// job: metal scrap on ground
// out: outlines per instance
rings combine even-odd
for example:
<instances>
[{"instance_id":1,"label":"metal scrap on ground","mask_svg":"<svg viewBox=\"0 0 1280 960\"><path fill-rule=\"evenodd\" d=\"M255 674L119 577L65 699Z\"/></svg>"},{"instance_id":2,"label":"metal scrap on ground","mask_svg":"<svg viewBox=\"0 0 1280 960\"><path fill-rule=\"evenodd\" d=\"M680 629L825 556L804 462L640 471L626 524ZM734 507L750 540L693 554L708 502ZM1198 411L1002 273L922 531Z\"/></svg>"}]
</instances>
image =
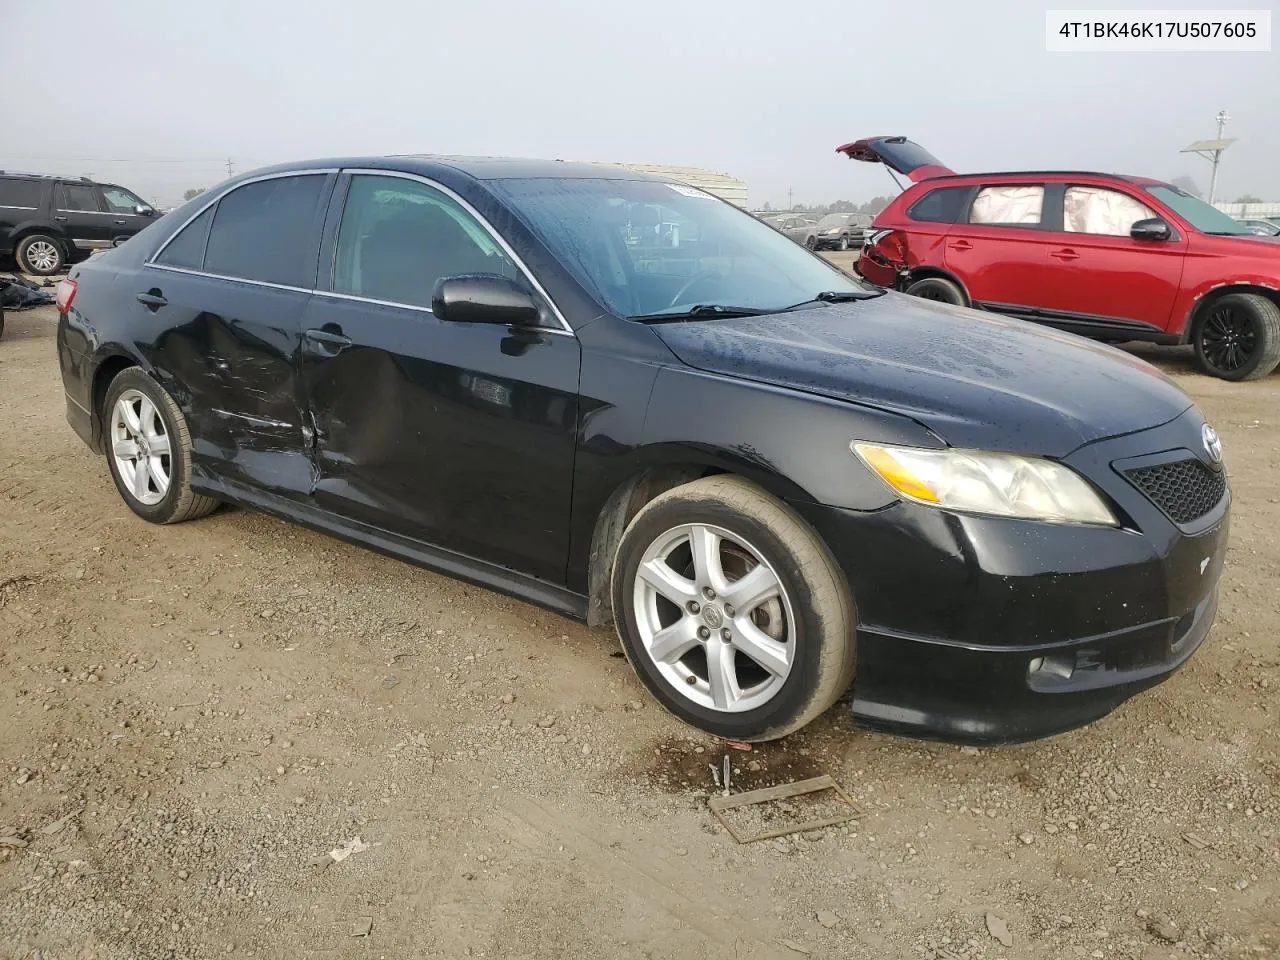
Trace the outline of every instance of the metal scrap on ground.
<instances>
[{"instance_id":1,"label":"metal scrap on ground","mask_svg":"<svg viewBox=\"0 0 1280 960\"><path fill-rule=\"evenodd\" d=\"M829 775L823 775L811 779L754 790L734 796L711 797L709 806L713 814L738 843L747 843L832 826L863 816L862 812L851 799ZM831 790L846 809L839 813L797 823L790 823L781 828L745 833L737 827L724 815L725 811L823 792Z\"/></svg>"}]
</instances>

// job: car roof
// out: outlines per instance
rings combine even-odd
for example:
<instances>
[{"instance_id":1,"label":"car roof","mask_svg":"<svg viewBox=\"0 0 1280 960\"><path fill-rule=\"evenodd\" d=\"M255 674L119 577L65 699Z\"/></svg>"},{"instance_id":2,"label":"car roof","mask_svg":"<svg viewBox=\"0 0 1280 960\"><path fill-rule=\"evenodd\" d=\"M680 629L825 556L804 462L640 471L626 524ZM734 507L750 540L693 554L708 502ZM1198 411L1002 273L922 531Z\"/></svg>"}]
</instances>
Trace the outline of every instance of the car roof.
<instances>
[{"instance_id":1,"label":"car roof","mask_svg":"<svg viewBox=\"0 0 1280 960\"><path fill-rule=\"evenodd\" d=\"M919 181L915 186L930 184L935 185L945 182L953 184L974 181L982 181L994 178L1036 178L1051 177L1056 178L1087 177L1115 181L1121 181L1140 186L1156 185L1169 186L1165 181L1148 177L1086 170L1021 170L1017 171L994 171L936 176Z\"/></svg>"},{"instance_id":2,"label":"car roof","mask_svg":"<svg viewBox=\"0 0 1280 960\"><path fill-rule=\"evenodd\" d=\"M385 169L430 176L444 169L463 173L477 180L544 178L635 180L665 182L664 178L614 165L555 160L418 154L363 156L316 159L275 165L259 172L285 172L289 170L322 167Z\"/></svg>"}]
</instances>

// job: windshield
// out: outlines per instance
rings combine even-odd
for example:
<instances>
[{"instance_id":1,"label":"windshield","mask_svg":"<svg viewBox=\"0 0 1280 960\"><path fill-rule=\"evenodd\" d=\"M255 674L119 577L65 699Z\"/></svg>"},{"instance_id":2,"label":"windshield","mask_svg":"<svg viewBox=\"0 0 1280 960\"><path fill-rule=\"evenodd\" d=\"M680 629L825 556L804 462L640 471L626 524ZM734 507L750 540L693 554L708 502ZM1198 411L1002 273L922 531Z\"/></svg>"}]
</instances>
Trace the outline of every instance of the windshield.
<instances>
[{"instance_id":1,"label":"windshield","mask_svg":"<svg viewBox=\"0 0 1280 960\"><path fill-rule=\"evenodd\" d=\"M844 214L828 214L821 219L818 224L819 227L839 227L851 222L856 215L846 213Z\"/></svg>"},{"instance_id":2,"label":"windshield","mask_svg":"<svg viewBox=\"0 0 1280 960\"><path fill-rule=\"evenodd\" d=\"M557 256L611 311L624 318L686 313L696 306L717 306L750 312L772 312L812 299L820 293L867 293L867 288L744 211L699 190L679 184L637 180L537 178L490 181Z\"/></svg>"},{"instance_id":3,"label":"windshield","mask_svg":"<svg viewBox=\"0 0 1280 960\"><path fill-rule=\"evenodd\" d=\"M1153 185L1144 188L1152 195L1167 205L1195 228L1203 233L1221 235L1251 235L1249 228L1202 200L1178 188L1166 185Z\"/></svg>"}]
</instances>

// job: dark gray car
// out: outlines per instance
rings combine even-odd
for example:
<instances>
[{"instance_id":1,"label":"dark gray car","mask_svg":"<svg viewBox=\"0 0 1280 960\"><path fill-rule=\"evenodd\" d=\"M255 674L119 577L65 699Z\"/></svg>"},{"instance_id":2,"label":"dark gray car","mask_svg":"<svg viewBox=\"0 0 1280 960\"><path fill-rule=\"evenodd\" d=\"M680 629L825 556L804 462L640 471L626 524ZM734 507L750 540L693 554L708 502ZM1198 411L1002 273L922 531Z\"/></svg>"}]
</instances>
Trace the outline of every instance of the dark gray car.
<instances>
[{"instance_id":1,"label":"dark gray car","mask_svg":"<svg viewBox=\"0 0 1280 960\"><path fill-rule=\"evenodd\" d=\"M817 249L828 248L845 250L851 247L859 247L863 244L871 219L869 215L853 213L831 213L821 218L816 225L817 239Z\"/></svg>"}]
</instances>

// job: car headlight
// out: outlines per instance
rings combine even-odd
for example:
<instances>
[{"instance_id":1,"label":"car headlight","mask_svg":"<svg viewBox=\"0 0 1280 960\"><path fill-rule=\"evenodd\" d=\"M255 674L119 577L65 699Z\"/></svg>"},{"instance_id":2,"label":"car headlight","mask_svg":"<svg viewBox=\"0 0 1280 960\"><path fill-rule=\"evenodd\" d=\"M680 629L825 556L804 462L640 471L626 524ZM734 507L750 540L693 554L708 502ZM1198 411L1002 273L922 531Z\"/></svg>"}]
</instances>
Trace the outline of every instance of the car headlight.
<instances>
[{"instance_id":1,"label":"car headlight","mask_svg":"<svg viewBox=\"0 0 1280 960\"><path fill-rule=\"evenodd\" d=\"M840 228L832 228L826 231L826 235L836 235L840 233Z\"/></svg>"},{"instance_id":2,"label":"car headlight","mask_svg":"<svg viewBox=\"0 0 1280 960\"><path fill-rule=\"evenodd\" d=\"M851 450L898 495L915 502L963 512L1054 522L1117 526L1119 522L1094 489L1081 476L1062 464L1039 458L967 449L926 449L852 442Z\"/></svg>"}]
</instances>

